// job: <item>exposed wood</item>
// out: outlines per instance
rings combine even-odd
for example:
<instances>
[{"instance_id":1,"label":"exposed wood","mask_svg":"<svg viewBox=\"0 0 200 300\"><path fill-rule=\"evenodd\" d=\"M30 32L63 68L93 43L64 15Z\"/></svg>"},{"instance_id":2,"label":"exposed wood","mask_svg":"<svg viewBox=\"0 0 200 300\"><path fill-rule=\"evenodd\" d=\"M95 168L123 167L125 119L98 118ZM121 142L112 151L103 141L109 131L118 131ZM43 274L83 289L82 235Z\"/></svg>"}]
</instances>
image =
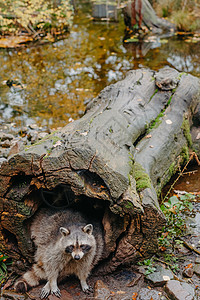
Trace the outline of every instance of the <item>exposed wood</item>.
<instances>
[{"instance_id":1,"label":"exposed wood","mask_svg":"<svg viewBox=\"0 0 200 300\"><path fill-rule=\"evenodd\" d=\"M146 69L142 69L130 72L125 79L107 87L88 105L86 113L82 118L70 124L9 159L0 169L0 205L1 217L0 240L0 250L9 254L15 261L14 268L20 272L33 262L33 254L34 248L30 239L29 226L31 219L40 206L45 206L49 205L62 207L70 204L94 217L101 217L105 235L105 244L104 259L98 271L111 272L122 264L133 263L139 259L149 256L157 251L157 236L165 221L164 217L159 207L157 195L181 162L181 158L187 155L188 148L191 144L190 129L192 114L198 102L196 95L200 87L199 79L188 74L184 74L170 68L165 68L157 72Z\"/></svg>"}]
</instances>

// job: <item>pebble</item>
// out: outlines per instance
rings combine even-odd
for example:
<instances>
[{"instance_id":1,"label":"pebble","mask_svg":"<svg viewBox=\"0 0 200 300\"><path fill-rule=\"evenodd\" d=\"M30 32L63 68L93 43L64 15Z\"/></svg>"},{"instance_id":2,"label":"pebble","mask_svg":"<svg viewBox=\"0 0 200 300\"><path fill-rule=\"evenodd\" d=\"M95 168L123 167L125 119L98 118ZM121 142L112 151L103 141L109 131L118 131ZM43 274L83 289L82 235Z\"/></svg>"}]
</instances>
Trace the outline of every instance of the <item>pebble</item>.
<instances>
[{"instance_id":1,"label":"pebble","mask_svg":"<svg viewBox=\"0 0 200 300\"><path fill-rule=\"evenodd\" d=\"M168 281L165 287L165 290L170 298L170 299L179 300L183 300L185 299L190 300L194 300L195 291L193 287L190 285L184 282L181 282L177 280L171 280L169 281Z\"/></svg>"},{"instance_id":2,"label":"pebble","mask_svg":"<svg viewBox=\"0 0 200 300\"><path fill-rule=\"evenodd\" d=\"M193 267L189 267L189 268L184 269L183 274L183 276L190 278L193 276L194 272L194 271Z\"/></svg>"},{"instance_id":3,"label":"pebble","mask_svg":"<svg viewBox=\"0 0 200 300\"><path fill-rule=\"evenodd\" d=\"M167 299L166 297L162 295L162 293L156 290L146 288L142 288L139 293L137 297L137 300L145 300L149 299L158 300L163 300Z\"/></svg>"},{"instance_id":4,"label":"pebble","mask_svg":"<svg viewBox=\"0 0 200 300\"><path fill-rule=\"evenodd\" d=\"M195 264L200 264L200 257L196 257L195 262Z\"/></svg>"},{"instance_id":5,"label":"pebble","mask_svg":"<svg viewBox=\"0 0 200 300\"><path fill-rule=\"evenodd\" d=\"M167 281L174 278L174 276L171 270L167 269L166 269L161 265L157 265L156 267L156 271L146 276L147 279L152 282L154 286L163 286L166 282Z\"/></svg>"},{"instance_id":6,"label":"pebble","mask_svg":"<svg viewBox=\"0 0 200 300\"><path fill-rule=\"evenodd\" d=\"M108 287L102 282L104 281L98 280L97 280L95 284L94 291L94 298L100 300L104 300L108 299L110 295L110 291Z\"/></svg>"},{"instance_id":7,"label":"pebble","mask_svg":"<svg viewBox=\"0 0 200 300\"><path fill-rule=\"evenodd\" d=\"M194 268L194 272L195 274L200 276L200 264L195 264Z\"/></svg>"},{"instance_id":8,"label":"pebble","mask_svg":"<svg viewBox=\"0 0 200 300\"><path fill-rule=\"evenodd\" d=\"M13 135L8 133L0 132L0 138L1 142L6 141L4 140L9 140L9 141L15 138L14 137Z\"/></svg>"}]
</instances>

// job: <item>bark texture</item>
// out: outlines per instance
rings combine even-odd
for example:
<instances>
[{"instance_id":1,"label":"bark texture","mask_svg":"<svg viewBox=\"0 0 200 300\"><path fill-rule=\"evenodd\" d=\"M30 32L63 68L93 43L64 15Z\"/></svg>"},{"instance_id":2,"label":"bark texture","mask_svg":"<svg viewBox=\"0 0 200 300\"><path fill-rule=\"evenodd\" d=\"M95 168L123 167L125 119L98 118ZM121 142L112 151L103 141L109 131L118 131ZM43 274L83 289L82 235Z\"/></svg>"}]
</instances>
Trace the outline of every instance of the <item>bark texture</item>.
<instances>
[{"instance_id":1,"label":"bark texture","mask_svg":"<svg viewBox=\"0 0 200 300\"><path fill-rule=\"evenodd\" d=\"M139 28L142 28L142 26L146 26L149 30L160 33L163 31L173 31L176 29L175 25L164 19L157 16L153 8L148 0L135 0L133 1L129 1L125 7L124 6L123 10L125 25L127 26L131 29L133 29L135 24L138 24Z\"/></svg>"},{"instance_id":2,"label":"bark texture","mask_svg":"<svg viewBox=\"0 0 200 300\"><path fill-rule=\"evenodd\" d=\"M191 144L190 127L193 113L198 102L197 94L200 88L199 79L188 74L182 73L170 68L164 68L157 72L145 68L130 72L125 79L107 87L88 105L85 115L80 119L70 124L16 155L3 164L0 170L0 214L1 218L0 237L0 250L9 254L15 261L14 267L18 272L23 271L33 260L34 248L30 239L29 225L39 207L44 206L61 207L71 205L101 219L104 228L105 238L104 260L99 268L103 272L110 272L116 269L120 264L133 263L139 259L149 256L157 251L157 235L165 221L164 217L159 207L157 195L181 162L181 158L185 157L188 153L188 148Z\"/></svg>"}]
</instances>

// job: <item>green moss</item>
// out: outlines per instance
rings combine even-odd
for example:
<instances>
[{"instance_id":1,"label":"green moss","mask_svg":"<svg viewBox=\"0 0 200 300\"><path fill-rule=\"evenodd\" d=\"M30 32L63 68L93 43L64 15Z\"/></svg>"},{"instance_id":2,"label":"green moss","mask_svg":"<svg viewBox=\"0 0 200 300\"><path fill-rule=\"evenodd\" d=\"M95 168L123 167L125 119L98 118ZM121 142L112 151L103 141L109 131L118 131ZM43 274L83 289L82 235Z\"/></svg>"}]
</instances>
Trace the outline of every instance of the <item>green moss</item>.
<instances>
[{"instance_id":1,"label":"green moss","mask_svg":"<svg viewBox=\"0 0 200 300\"><path fill-rule=\"evenodd\" d=\"M149 103L157 92L158 92L158 89L156 89L153 94L150 98L151 99L147 102ZM154 78L154 80L155 80L155 79Z\"/></svg>"},{"instance_id":2,"label":"green moss","mask_svg":"<svg viewBox=\"0 0 200 300\"><path fill-rule=\"evenodd\" d=\"M147 173L146 173L144 168L138 163L134 162L136 163L133 164L132 173L136 181L136 190L139 191L140 191L146 188L151 188L151 182L150 178Z\"/></svg>"},{"instance_id":3,"label":"green moss","mask_svg":"<svg viewBox=\"0 0 200 300\"><path fill-rule=\"evenodd\" d=\"M190 132L190 127L189 120L184 117L183 122L181 127L183 130L184 135L187 141L188 146L191 147L192 145L192 138Z\"/></svg>"},{"instance_id":4,"label":"green moss","mask_svg":"<svg viewBox=\"0 0 200 300\"><path fill-rule=\"evenodd\" d=\"M184 162L189 160L190 155L189 154L189 148L186 146L184 146L181 153L180 154L182 158L182 159Z\"/></svg>"},{"instance_id":5,"label":"green moss","mask_svg":"<svg viewBox=\"0 0 200 300\"><path fill-rule=\"evenodd\" d=\"M151 122L148 129L148 132L154 128L157 128L161 122L160 118L164 116L164 111L162 111L156 118L156 119Z\"/></svg>"},{"instance_id":6,"label":"green moss","mask_svg":"<svg viewBox=\"0 0 200 300\"><path fill-rule=\"evenodd\" d=\"M170 166L168 170L168 177L171 178L171 176L175 173L177 169L176 164L176 162L173 162Z\"/></svg>"},{"instance_id":7,"label":"green moss","mask_svg":"<svg viewBox=\"0 0 200 300\"><path fill-rule=\"evenodd\" d=\"M35 143L31 145L26 147L25 150L26 151L27 151L33 147L41 144L46 141L51 139L53 143L53 146L59 139L60 141L60 137L59 137L55 135L54 134L58 131L54 131L54 132L50 134L47 136L46 136L42 139Z\"/></svg>"}]
</instances>

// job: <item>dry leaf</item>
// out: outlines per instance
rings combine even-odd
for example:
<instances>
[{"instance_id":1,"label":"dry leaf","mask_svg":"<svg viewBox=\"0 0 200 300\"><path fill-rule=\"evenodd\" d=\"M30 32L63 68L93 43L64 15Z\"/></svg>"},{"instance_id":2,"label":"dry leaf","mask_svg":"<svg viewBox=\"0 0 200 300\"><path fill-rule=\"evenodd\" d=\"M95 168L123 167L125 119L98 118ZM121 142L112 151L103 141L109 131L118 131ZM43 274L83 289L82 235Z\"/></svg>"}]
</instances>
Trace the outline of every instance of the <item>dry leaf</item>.
<instances>
[{"instance_id":1,"label":"dry leaf","mask_svg":"<svg viewBox=\"0 0 200 300\"><path fill-rule=\"evenodd\" d=\"M20 45L20 44L28 42L34 40L31 37L27 36L8 36L10 37L0 39L0 48L12 48L19 47ZM20 55L19 52L18 55Z\"/></svg>"}]
</instances>

